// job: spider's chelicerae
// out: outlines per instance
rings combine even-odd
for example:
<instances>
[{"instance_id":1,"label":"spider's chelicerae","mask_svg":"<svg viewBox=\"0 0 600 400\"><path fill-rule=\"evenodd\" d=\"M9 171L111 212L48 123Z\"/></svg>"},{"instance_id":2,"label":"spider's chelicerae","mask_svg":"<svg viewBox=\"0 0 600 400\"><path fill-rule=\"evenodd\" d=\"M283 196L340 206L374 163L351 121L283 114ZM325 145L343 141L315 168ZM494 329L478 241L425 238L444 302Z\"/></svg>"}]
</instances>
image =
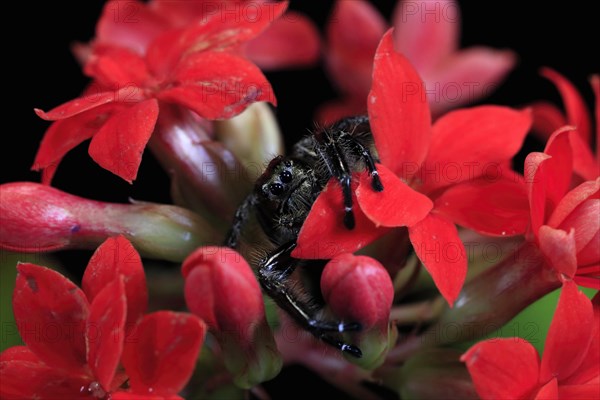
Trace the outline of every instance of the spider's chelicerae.
<instances>
[{"instance_id":1,"label":"spider's chelicerae","mask_svg":"<svg viewBox=\"0 0 600 400\"><path fill-rule=\"evenodd\" d=\"M321 129L295 143L291 155L277 157L271 161L264 173L257 180L254 191L247 197L238 209L225 244L233 248L238 247L245 226L254 212L256 219L271 243L273 250L257 261L258 279L265 292L301 326L323 341L355 357L361 357L362 353L358 347L344 342L338 333L360 330L360 324L353 322L334 321L323 318L323 302L318 290L308 290L299 274L294 273L297 269L314 270L319 268L302 268L319 262L292 258L291 253L295 247L299 232L314 202L332 176L339 182L343 194L344 210L340 210L340 220L349 230L355 226L351 185L353 172L367 169L371 175L373 191L382 191L383 187L375 166L376 150L367 117L353 117L342 120L330 127Z\"/></svg>"}]
</instances>

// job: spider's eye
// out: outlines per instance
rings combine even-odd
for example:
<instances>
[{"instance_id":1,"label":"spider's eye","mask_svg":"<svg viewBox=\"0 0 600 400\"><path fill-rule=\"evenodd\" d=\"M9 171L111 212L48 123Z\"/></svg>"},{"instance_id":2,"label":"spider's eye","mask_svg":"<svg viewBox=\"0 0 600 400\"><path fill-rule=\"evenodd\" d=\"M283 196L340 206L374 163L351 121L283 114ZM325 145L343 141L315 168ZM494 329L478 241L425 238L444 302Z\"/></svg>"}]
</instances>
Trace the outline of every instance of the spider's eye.
<instances>
[{"instance_id":1,"label":"spider's eye","mask_svg":"<svg viewBox=\"0 0 600 400\"><path fill-rule=\"evenodd\" d=\"M281 195L283 192L283 185L279 183L273 183L269 185L269 191L274 195Z\"/></svg>"},{"instance_id":2,"label":"spider's eye","mask_svg":"<svg viewBox=\"0 0 600 400\"><path fill-rule=\"evenodd\" d=\"M289 183L292 179L292 174L289 170L285 170L281 172L280 176L280 180L285 183Z\"/></svg>"}]
</instances>

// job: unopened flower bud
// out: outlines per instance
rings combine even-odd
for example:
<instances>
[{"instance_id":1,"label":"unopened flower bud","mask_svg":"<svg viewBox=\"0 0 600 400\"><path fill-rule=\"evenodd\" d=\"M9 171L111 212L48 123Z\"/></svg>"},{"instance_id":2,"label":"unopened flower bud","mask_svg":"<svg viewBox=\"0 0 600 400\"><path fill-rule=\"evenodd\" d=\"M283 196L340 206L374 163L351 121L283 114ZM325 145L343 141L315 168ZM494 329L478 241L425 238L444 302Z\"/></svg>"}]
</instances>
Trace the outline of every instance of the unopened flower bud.
<instances>
[{"instance_id":1,"label":"unopened flower bud","mask_svg":"<svg viewBox=\"0 0 600 400\"><path fill-rule=\"evenodd\" d=\"M108 237L123 234L143 256L174 261L181 261L199 245L213 243L220 238L221 233L214 230L208 223L192 212L175 206L148 203L118 204L93 201L69 194L48 186L29 182L17 182L0 185L0 248L24 252L35 252L50 251L70 248L83 249L92 249L97 247Z\"/></svg>"},{"instance_id":2,"label":"unopened flower bud","mask_svg":"<svg viewBox=\"0 0 600 400\"><path fill-rule=\"evenodd\" d=\"M172 176L172 195L177 204L193 210L207 220L216 225L228 225L237 207L252 188L252 180L234 153L213 138L212 124L189 111L174 105L161 105L161 112L153 135L149 143L151 149L162 165Z\"/></svg>"},{"instance_id":3,"label":"unopened flower bud","mask_svg":"<svg viewBox=\"0 0 600 400\"><path fill-rule=\"evenodd\" d=\"M261 290L250 267L240 254L229 248L211 246L199 248L183 262L182 272L185 279L185 298L190 311L202 318L220 343L226 367L234 376L235 383L241 387L248 388L274 377L280 370L282 362L266 319Z\"/></svg>"},{"instance_id":4,"label":"unopened flower bud","mask_svg":"<svg viewBox=\"0 0 600 400\"><path fill-rule=\"evenodd\" d=\"M216 136L219 141L239 159L253 180L257 179L263 172L270 160L284 152L282 137L275 117L268 104L260 101L251 105L242 113L230 119L219 121L215 121L214 126Z\"/></svg>"},{"instance_id":5,"label":"unopened flower bud","mask_svg":"<svg viewBox=\"0 0 600 400\"><path fill-rule=\"evenodd\" d=\"M347 359L367 369L375 368L383 363L387 352L395 339L395 332L390 328L389 317L394 294L393 285L388 273L380 263L368 256L355 256L349 253L345 253L335 257L326 265L321 278L321 289L325 300L335 315L349 322L358 322L361 326L361 331L356 334L350 334L349 337L358 340L358 344L363 354L362 358L347 357Z\"/></svg>"}]
</instances>

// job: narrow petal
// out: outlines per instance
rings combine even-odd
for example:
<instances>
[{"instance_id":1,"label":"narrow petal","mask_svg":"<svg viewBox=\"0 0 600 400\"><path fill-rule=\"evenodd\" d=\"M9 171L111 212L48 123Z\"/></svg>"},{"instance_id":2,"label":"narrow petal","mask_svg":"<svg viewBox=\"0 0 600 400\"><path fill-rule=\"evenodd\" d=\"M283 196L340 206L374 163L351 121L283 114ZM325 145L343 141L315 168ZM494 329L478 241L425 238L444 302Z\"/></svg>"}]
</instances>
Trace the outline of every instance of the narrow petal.
<instances>
[{"instance_id":1,"label":"narrow petal","mask_svg":"<svg viewBox=\"0 0 600 400\"><path fill-rule=\"evenodd\" d=\"M496 180L482 178L452 186L441 194L435 201L435 207L436 211L456 223L485 235L498 236L510 236L524 234L529 224L529 206L526 187L523 181L502 176Z\"/></svg>"},{"instance_id":2,"label":"narrow petal","mask_svg":"<svg viewBox=\"0 0 600 400\"><path fill-rule=\"evenodd\" d=\"M546 225L540 227L538 234L539 242L539 246L542 252L545 256L548 264L554 268L554 270L571 278L575 275L577 268L576 247L574 230L566 231L558 229L554 229Z\"/></svg>"},{"instance_id":3,"label":"narrow petal","mask_svg":"<svg viewBox=\"0 0 600 400\"><path fill-rule=\"evenodd\" d=\"M227 119L239 114L254 102L267 101L276 106L276 101L270 83L256 66L245 59L236 55L222 52L203 52L187 57L174 74L175 78L174 87L160 92L158 98L165 101L178 103L194 111L201 116L208 119Z\"/></svg>"},{"instance_id":4,"label":"narrow petal","mask_svg":"<svg viewBox=\"0 0 600 400\"><path fill-rule=\"evenodd\" d=\"M554 227L558 227L580 204L589 199L595 199L600 198L600 178L595 179L597 180L588 181L581 184L567 193L560 202L548 220L548 225Z\"/></svg>"},{"instance_id":5,"label":"narrow petal","mask_svg":"<svg viewBox=\"0 0 600 400\"><path fill-rule=\"evenodd\" d=\"M23 340L27 345L44 363L53 368L61 369L75 375L80 374L85 371L86 361L86 347L84 335L85 325L89 312L89 304L83 292L73 283L57 272L50 269L32 264L23 263L17 266L18 272L15 290L13 296L13 308L15 319Z\"/></svg>"},{"instance_id":6,"label":"narrow petal","mask_svg":"<svg viewBox=\"0 0 600 400\"><path fill-rule=\"evenodd\" d=\"M430 214L421 221L409 228L409 234L410 240L417 255L433 279L437 287L451 307L462 288L467 272L467 260L464 246L458 235L457 229L453 223L442 217L435 214Z\"/></svg>"},{"instance_id":7,"label":"narrow petal","mask_svg":"<svg viewBox=\"0 0 600 400\"><path fill-rule=\"evenodd\" d=\"M35 113L42 119L52 121L65 119L109 103L119 101L119 91L101 91L103 92L94 93L83 96L67 102L47 112L39 109L34 109Z\"/></svg>"},{"instance_id":8,"label":"narrow petal","mask_svg":"<svg viewBox=\"0 0 600 400\"><path fill-rule=\"evenodd\" d=\"M388 232L389 228L377 227L362 211L360 207L355 206L353 210L355 221L355 228L351 230L345 227L343 223L344 213L344 208L341 188L336 180L332 178L318 197L313 206L300 231L296 248L292 253L293 257L305 259L330 259L341 253L352 253L365 246ZM357 197L353 194L353 203L358 206Z\"/></svg>"},{"instance_id":9,"label":"narrow petal","mask_svg":"<svg viewBox=\"0 0 600 400\"><path fill-rule=\"evenodd\" d=\"M152 10L142 2L137 0L133 0L125 2L115 1L110 1L105 4L100 18L96 26L96 35L94 44L109 45L114 45L127 48L139 54L143 54L150 42L168 27L167 21L164 19L162 14L157 13Z\"/></svg>"},{"instance_id":10,"label":"narrow petal","mask_svg":"<svg viewBox=\"0 0 600 400\"><path fill-rule=\"evenodd\" d=\"M576 284L571 281L564 281L557 308L547 335L540 370L540 381L547 381L555 377L560 381L569 378L579 368L586 356L592 340L594 313L591 302L583 293L579 291Z\"/></svg>"},{"instance_id":11,"label":"narrow petal","mask_svg":"<svg viewBox=\"0 0 600 400\"><path fill-rule=\"evenodd\" d=\"M396 42L397 50L406 55L420 72L424 73L432 70L458 48L461 22L460 10L458 4L452 0L433 1L422 1L398 1L393 16L394 37Z\"/></svg>"},{"instance_id":12,"label":"narrow petal","mask_svg":"<svg viewBox=\"0 0 600 400\"><path fill-rule=\"evenodd\" d=\"M427 153L431 136L430 124L431 120L428 103L424 90L424 86L421 79L406 57L395 51L392 37L393 31L389 30L382 39L377 50L374 62L373 81L367 104L371 127L381 161L392 171L407 181L417 172Z\"/></svg>"},{"instance_id":13,"label":"narrow petal","mask_svg":"<svg viewBox=\"0 0 600 400\"><path fill-rule=\"evenodd\" d=\"M71 150L84 141L92 137L99 129L106 120L120 106L115 106L114 102L79 114L72 117L53 122L44 135L37 153L32 169L37 171L44 170L41 181L45 184L50 184L56 168L64 156Z\"/></svg>"},{"instance_id":14,"label":"narrow petal","mask_svg":"<svg viewBox=\"0 0 600 400\"><path fill-rule=\"evenodd\" d=\"M554 378L540 388L535 397L534 400L559 400L558 383L556 378Z\"/></svg>"},{"instance_id":15,"label":"narrow petal","mask_svg":"<svg viewBox=\"0 0 600 400\"><path fill-rule=\"evenodd\" d=\"M598 240L598 236L600 231L600 218L597 217L600 215L600 199L587 199L580 204L569 216L562 221L559 228L565 231L574 230L574 237L577 253L578 264L583 265L600 263L600 248Z\"/></svg>"},{"instance_id":16,"label":"narrow petal","mask_svg":"<svg viewBox=\"0 0 600 400\"><path fill-rule=\"evenodd\" d=\"M367 216L372 221L378 226L391 227L411 226L421 220L429 213L433 206L432 201L427 197L417 192L411 188L386 167L378 163L377 169L382 182L384 186L384 190L380 192L374 191L371 184L371 178L369 174L363 173L359 175L359 185L356 191L356 196L361 209Z\"/></svg>"},{"instance_id":17,"label":"narrow petal","mask_svg":"<svg viewBox=\"0 0 600 400\"><path fill-rule=\"evenodd\" d=\"M432 72L424 76L426 80L428 96L433 116L439 115L443 112L461 105L474 102L488 96L497 89L506 76L515 66L517 57L514 52L506 50L495 50L483 47L474 47L454 53L449 57Z\"/></svg>"},{"instance_id":18,"label":"narrow petal","mask_svg":"<svg viewBox=\"0 0 600 400\"><path fill-rule=\"evenodd\" d=\"M567 125L566 119L563 113L559 108L552 104L547 102L537 102L530 105L532 112L533 120L532 131L538 135L542 140L546 141L552 133L561 127Z\"/></svg>"},{"instance_id":19,"label":"narrow petal","mask_svg":"<svg viewBox=\"0 0 600 400\"><path fill-rule=\"evenodd\" d=\"M489 168L497 166L513 157L520 148L532 122L530 110L521 111L501 106L480 106L451 112L438 119L434 125L429 152L421 171L421 179L424 183L424 190L431 190L475 178L484 174Z\"/></svg>"},{"instance_id":20,"label":"narrow petal","mask_svg":"<svg viewBox=\"0 0 600 400\"><path fill-rule=\"evenodd\" d=\"M124 277L121 276L107 285L98 294L91 303L90 312L86 327L87 361L95 378L105 391L109 391L120 360L125 338L125 328L127 305L125 294Z\"/></svg>"},{"instance_id":21,"label":"narrow petal","mask_svg":"<svg viewBox=\"0 0 600 400\"><path fill-rule=\"evenodd\" d=\"M122 47L105 46L100 48L96 47L94 54L88 61L85 66L84 71L87 75L93 78L103 86L114 88L121 88L130 87L132 90L131 96L133 97L135 90L141 91L140 86L141 88L149 77L149 73L144 59L133 51Z\"/></svg>"},{"instance_id":22,"label":"narrow petal","mask_svg":"<svg viewBox=\"0 0 600 400\"><path fill-rule=\"evenodd\" d=\"M538 382L539 357L535 348L526 340L519 338L501 338L483 341L473 346L461 357L461 361L465 362L479 396L484 400L511 399L521 399L528 398L536 387Z\"/></svg>"},{"instance_id":23,"label":"narrow petal","mask_svg":"<svg viewBox=\"0 0 600 400\"><path fill-rule=\"evenodd\" d=\"M543 153L535 152L529 154L526 158L524 165L524 170L525 180L527 185L531 220L531 230L536 235L541 225L544 224L546 211L546 181L548 177L543 166L551 157Z\"/></svg>"},{"instance_id":24,"label":"narrow petal","mask_svg":"<svg viewBox=\"0 0 600 400\"><path fill-rule=\"evenodd\" d=\"M570 137L574 132L572 127L566 126L555 131L548 140L545 148L544 153L552 157L544 162L545 174L552 179L546 179L545 186L546 199L549 203L547 212L552 212L556 206L568 190L570 185L573 168L573 155L571 149L571 144Z\"/></svg>"},{"instance_id":25,"label":"narrow petal","mask_svg":"<svg viewBox=\"0 0 600 400\"><path fill-rule=\"evenodd\" d=\"M111 116L93 138L89 147L89 154L96 163L130 183L136 178L144 149L153 131L159 113L157 100L151 99L134 105Z\"/></svg>"},{"instance_id":26,"label":"narrow petal","mask_svg":"<svg viewBox=\"0 0 600 400\"><path fill-rule=\"evenodd\" d=\"M556 86L560 93L566 110L568 124L576 126L578 132L586 143L589 143L591 138L591 120L585 103L576 88L563 76L553 69L545 67L540 70L540 74L551 81Z\"/></svg>"},{"instance_id":27,"label":"narrow petal","mask_svg":"<svg viewBox=\"0 0 600 400\"><path fill-rule=\"evenodd\" d=\"M75 376L70 376L64 372L52 367L46 366L45 364L22 360L17 360L13 361L0 361L0 369L1 373L0 386L0 396L5 400L30 399L89 399L87 393L81 393L80 389L87 386L89 382L82 378Z\"/></svg>"},{"instance_id":28,"label":"narrow petal","mask_svg":"<svg viewBox=\"0 0 600 400\"><path fill-rule=\"evenodd\" d=\"M600 174L600 165L592 152L592 148L588 142L585 142L583 138L576 131L570 134L570 140L571 146L573 153L573 166L574 172L581 176L584 180L591 180L597 178Z\"/></svg>"},{"instance_id":29,"label":"narrow petal","mask_svg":"<svg viewBox=\"0 0 600 400\"><path fill-rule=\"evenodd\" d=\"M260 35L247 43L244 49L246 56L264 70L309 66L316 63L320 55L320 39L318 29L310 19L298 12L289 11L281 18L276 20Z\"/></svg>"},{"instance_id":30,"label":"narrow petal","mask_svg":"<svg viewBox=\"0 0 600 400\"><path fill-rule=\"evenodd\" d=\"M191 376L195 366L206 332L206 325L198 318L193 315L168 311L160 311L146 316L142 319L131 339L126 342L123 355L122 361L129 378L129 383L133 392L140 394L164 396L174 395L181 391Z\"/></svg>"},{"instance_id":31,"label":"narrow petal","mask_svg":"<svg viewBox=\"0 0 600 400\"><path fill-rule=\"evenodd\" d=\"M592 300L592 304L594 313L594 320L592 324L592 328L593 330L591 334L592 340L589 348L581 364L573 374L567 379L560 383L564 385L579 385L584 384L596 378L596 388L600 383L598 380L600 377L600 294L597 293ZM568 399L572 397L564 397ZM595 392L600 394L600 391ZM593 386L591 383L589 386Z\"/></svg>"},{"instance_id":32,"label":"narrow petal","mask_svg":"<svg viewBox=\"0 0 600 400\"><path fill-rule=\"evenodd\" d=\"M328 47L325 53L326 66L330 75L337 86L343 93L364 102L371 86L371 76L373 65L373 58L379 41L385 32L387 24L376 8L368 2L363 0L347 1L340 0L336 2L326 28L327 43Z\"/></svg>"},{"instance_id":33,"label":"narrow petal","mask_svg":"<svg viewBox=\"0 0 600 400\"><path fill-rule=\"evenodd\" d=\"M594 93L595 99L595 110L596 132L596 153L595 151L597 161L600 161L600 75L593 75L590 79L590 83L592 87Z\"/></svg>"},{"instance_id":34,"label":"narrow petal","mask_svg":"<svg viewBox=\"0 0 600 400\"><path fill-rule=\"evenodd\" d=\"M268 27L271 23L282 15L288 6L287 2L253 2L241 8L239 4L233 4L233 10L219 10L203 16L199 23L191 24L185 28L167 31L154 39L148 48L146 55L146 61L152 73L156 76L164 76L176 66L178 62L191 54L202 52L217 51L226 51L235 49L241 44L256 37Z\"/></svg>"},{"instance_id":35,"label":"narrow petal","mask_svg":"<svg viewBox=\"0 0 600 400\"><path fill-rule=\"evenodd\" d=\"M121 276L124 278L127 301L127 324L129 328L133 327L146 311L148 299L145 274L139 254L129 241L123 235L107 239L95 252L89 262L82 279L82 287L89 301L93 302L102 290Z\"/></svg>"}]
</instances>

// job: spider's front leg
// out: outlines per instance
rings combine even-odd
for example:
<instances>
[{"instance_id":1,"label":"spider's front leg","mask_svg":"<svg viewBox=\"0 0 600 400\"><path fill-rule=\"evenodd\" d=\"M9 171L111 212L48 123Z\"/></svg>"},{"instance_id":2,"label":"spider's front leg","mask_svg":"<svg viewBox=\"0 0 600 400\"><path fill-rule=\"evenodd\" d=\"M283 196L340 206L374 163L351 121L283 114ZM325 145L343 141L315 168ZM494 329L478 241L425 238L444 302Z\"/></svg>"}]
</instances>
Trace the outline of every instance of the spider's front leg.
<instances>
[{"instance_id":1,"label":"spider's front leg","mask_svg":"<svg viewBox=\"0 0 600 400\"><path fill-rule=\"evenodd\" d=\"M312 299L310 295L303 290L302 285L298 284L291 276L300 261L291 257L291 253L296 246L296 242L289 242L280 247L260 262L258 273L259 282L267 293L278 305L292 316L297 323L322 341L346 353L358 358L362 357L362 352L358 347L345 343L332 333L337 333L361 330L360 323L347 323L339 321L328 321L319 319L323 307Z\"/></svg>"}]
</instances>

